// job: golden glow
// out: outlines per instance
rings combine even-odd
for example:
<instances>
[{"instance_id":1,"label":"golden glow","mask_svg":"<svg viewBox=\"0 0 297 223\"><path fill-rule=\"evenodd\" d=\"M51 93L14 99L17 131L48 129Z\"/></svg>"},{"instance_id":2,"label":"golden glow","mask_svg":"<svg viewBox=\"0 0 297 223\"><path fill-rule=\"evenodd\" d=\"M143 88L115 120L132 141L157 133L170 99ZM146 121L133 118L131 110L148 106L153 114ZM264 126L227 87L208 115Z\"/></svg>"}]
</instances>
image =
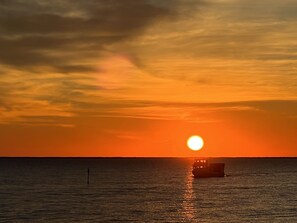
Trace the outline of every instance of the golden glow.
<instances>
[{"instance_id":1,"label":"golden glow","mask_svg":"<svg viewBox=\"0 0 297 223\"><path fill-rule=\"evenodd\" d=\"M199 136L192 136L188 139L187 143L188 147L192 150L197 151L201 149L203 147L204 143L203 139Z\"/></svg>"},{"instance_id":2,"label":"golden glow","mask_svg":"<svg viewBox=\"0 0 297 223\"><path fill-rule=\"evenodd\" d=\"M292 10L295 6L295 1L272 1L267 11L266 1L258 1L256 5L251 1L231 0L220 0L213 4L205 4L200 1L127 1L110 1L107 6L104 1L95 1L91 4L83 0L78 8L70 1L49 1L45 4L30 0L16 11L13 4L0 7L1 23L0 56L0 156L30 156L137 157L191 157L198 148L200 157L296 157L297 101L296 53L292 48L296 43L297 30L293 18ZM194 142L186 140L198 131L206 143L202 149ZM59 27L51 26L53 18L59 18ZM29 24L25 28L14 24ZM251 14L245 14L248 7ZM49 12L48 7L56 10ZM36 14L35 8L41 9Z\"/></svg>"}]
</instances>

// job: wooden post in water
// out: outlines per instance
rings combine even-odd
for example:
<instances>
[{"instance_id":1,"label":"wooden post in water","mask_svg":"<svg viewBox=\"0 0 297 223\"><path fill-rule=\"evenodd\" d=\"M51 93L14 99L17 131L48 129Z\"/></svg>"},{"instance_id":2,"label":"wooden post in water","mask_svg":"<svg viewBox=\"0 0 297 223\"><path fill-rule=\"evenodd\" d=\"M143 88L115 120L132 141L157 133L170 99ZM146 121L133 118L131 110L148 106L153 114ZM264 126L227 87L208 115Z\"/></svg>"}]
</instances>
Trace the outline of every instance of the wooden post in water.
<instances>
[{"instance_id":1,"label":"wooden post in water","mask_svg":"<svg viewBox=\"0 0 297 223\"><path fill-rule=\"evenodd\" d=\"M87 174L87 184L89 184L89 179L90 171L88 167Z\"/></svg>"}]
</instances>

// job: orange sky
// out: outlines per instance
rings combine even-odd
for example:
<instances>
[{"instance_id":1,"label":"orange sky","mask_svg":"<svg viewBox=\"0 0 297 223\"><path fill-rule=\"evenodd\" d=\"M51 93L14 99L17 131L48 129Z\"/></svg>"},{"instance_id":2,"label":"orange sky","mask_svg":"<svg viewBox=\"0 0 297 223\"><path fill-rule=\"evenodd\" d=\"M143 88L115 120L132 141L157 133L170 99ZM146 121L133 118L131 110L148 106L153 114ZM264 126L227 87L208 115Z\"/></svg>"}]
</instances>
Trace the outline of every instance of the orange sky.
<instances>
[{"instance_id":1,"label":"orange sky","mask_svg":"<svg viewBox=\"0 0 297 223\"><path fill-rule=\"evenodd\" d=\"M175 156L180 157L197 156L297 156L297 56L296 52L297 42L297 5L295 0L265 0L256 3L245 0L167 1L143 0L65 1L59 2L29 1L12 1L0 3L0 156ZM205 142L204 148L197 153L187 149L186 141L193 133L202 136Z\"/></svg>"}]
</instances>

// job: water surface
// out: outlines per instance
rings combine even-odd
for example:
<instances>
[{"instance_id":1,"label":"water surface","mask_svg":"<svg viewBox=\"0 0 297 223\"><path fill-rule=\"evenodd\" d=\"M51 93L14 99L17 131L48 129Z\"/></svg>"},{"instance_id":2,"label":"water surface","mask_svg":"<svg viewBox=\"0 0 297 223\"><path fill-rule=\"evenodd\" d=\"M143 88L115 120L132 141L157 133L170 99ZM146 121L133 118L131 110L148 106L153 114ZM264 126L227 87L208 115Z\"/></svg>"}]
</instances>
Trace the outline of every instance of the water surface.
<instances>
[{"instance_id":1,"label":"water surface","mask_svg":"<svg viewBox=\"0 0 297 223\"><path fill-rule=\"evenodd\" d=\"M191 173L191 165L194 159L168 158L87 158L83 159L67 158L0 158L0 222L114 222L118 221L129 222L259 222L297 222L297 159L281 158L241 158L213 159L213 161L223 161L226 165L226 177L222 178L194 179ZM87 184L87 171L90 167L90 185Z\"/></svg>"}]
</instances>

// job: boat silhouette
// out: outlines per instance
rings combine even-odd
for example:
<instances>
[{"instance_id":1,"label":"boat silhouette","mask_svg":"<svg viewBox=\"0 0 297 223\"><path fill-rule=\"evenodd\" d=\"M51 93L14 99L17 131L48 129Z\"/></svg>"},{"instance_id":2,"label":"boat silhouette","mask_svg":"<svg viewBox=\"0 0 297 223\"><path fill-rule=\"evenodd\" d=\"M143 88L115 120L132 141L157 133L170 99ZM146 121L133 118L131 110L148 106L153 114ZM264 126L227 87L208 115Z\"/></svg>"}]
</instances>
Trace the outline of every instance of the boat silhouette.
<instances>
[{"instance_id":1,"label":"boat silhouette","mask_svg":"<svg viewBox=\"0 0 297 223\"><path fill-rule=\"evenodd\" d=\"M196 159L193 164L193 168L192 172L195 178L199 178L216 177L224 177L225 175L224 169L225 165L225 163L211 163L207 161L209 160L201 158L203 159Z\"/></svg>"}]
</instances>

